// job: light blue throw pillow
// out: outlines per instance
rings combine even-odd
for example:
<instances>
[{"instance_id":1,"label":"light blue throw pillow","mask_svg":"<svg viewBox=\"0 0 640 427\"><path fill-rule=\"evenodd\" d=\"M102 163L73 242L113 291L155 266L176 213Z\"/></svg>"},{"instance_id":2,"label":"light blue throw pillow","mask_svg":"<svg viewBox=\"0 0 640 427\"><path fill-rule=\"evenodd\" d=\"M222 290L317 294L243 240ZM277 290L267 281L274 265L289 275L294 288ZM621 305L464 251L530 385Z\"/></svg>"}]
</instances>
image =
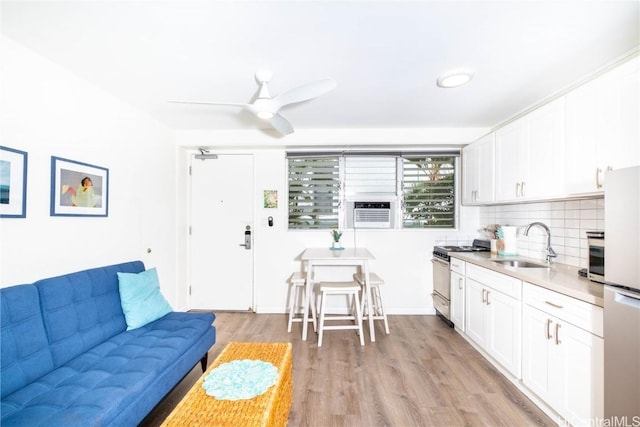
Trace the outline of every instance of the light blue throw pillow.
<instances>
[{"instance_id":1,"label":"light blue throw pillow","mask_svg":"<svg viewBox=\"0 0 640 427\"><path fill-rule=\"evenodd\" d=\"M172 308L160 292L158 276L155 268L138 273L128 273L118 272L119 288L121 304L125 317L127 325L127 330L131 330L139 328L171 312Z\"/></svg>"}]
</instances>

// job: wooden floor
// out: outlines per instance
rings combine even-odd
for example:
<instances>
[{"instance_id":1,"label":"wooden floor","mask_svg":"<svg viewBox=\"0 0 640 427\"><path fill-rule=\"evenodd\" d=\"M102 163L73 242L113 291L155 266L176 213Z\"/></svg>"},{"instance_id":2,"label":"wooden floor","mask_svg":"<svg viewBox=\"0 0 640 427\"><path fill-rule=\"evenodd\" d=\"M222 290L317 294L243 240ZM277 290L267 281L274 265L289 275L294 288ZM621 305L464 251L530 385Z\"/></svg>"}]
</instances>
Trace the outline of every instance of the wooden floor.
<instances>
[{"instance_id":1,"label":"wooden floor","mask_svg":"<svg viewBox=\"0 0 640 427\"><path fill-rule=\"evenodd\" d=\"M293 365L294 395L288 426L509 426L556 425L551 420L452 329L435 316L389 316L391 335L385 335L381 324L376 323L376 343L371 343L365 331L365 346L361 347L354 331L326 331L321 349L317 347L317 338L311 327L308 341L301 341L301 323L295 324L291 333L287 333L287 316L282 314L231 313L220 312L214 324L217 329L217 341L208 354L210 364L229 341L270 342L291 342L293 346ZM143 422L143 426L158 426L202 373L198 365Z\"/></svg>"}]
</instances>

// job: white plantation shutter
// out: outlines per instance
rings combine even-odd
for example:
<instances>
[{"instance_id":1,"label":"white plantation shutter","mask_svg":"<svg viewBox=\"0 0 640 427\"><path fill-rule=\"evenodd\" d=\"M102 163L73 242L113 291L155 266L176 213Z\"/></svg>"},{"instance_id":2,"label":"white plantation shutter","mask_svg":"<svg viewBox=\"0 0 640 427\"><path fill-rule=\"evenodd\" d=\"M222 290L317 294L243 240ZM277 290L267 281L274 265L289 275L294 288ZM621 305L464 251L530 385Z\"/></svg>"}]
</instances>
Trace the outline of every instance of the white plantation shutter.
<instances>
[{"instance_id":1,"label":"white plantation shutter","mask_svg":"<svg viewBox=\"0 0 640 427\"><path fill-rule=\"evenodd\" d=\"M395 228L455 228L456 220L455 179L456 160L459 150L437 152L405 153L287 153L289 190L289 229L337 229L346 222L343 215L354 215L340 208L345 199L367 201L369 195L376 199L396 200L402 198L402 222Z\"/></svg>"},{"instance_id":2,"label":"white plantation shutter","mask_svg":"<svg viewBox=\"0 0 640 427\"><path fill-rule=\"evenodd\" d=\"M403 157L403 176L402 181L403 203L403 228L455 228L455 157L450 156L436 157L408 157Z\"/></svg>"},{"instance_id":3,"label":"white plantation shutter","mask_svg":"<svg viewBox=\"0 0 640 427\"><path fill-rule=\"evenodd\" d=\"M289 229L325 229L338 228L340 196L340 179L339 156L328 156L326 157L301 157L288 159L289 199Z\"/></svg>"},{"instance_id":4,"label":"white plantation shutter","mask_svg":"<svg viewBox=\"0 0 640 427\"><path fill-rule=\"evenodd\" d=\"M348 197L357 195L366 197L367 194L386 195L395 195L397 190L396 158L387 156L347 156L345 159L345 195Z\"/></svg>"}]
</instances>

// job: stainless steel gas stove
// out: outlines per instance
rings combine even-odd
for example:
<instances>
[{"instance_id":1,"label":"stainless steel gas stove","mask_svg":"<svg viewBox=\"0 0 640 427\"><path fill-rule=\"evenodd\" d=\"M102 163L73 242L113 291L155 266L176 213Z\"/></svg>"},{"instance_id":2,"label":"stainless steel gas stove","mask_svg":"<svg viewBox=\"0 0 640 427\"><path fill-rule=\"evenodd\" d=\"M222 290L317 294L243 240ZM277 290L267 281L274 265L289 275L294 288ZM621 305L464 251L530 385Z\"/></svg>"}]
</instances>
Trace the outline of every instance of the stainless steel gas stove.
<instances>
[{"instance_id":1,"label":"stainless steel gas stove","mask_svg":"<svg viewBox=\"0 0 640 427\"><path fill-rule=\"evenodd\" d=\"M434 307L438 316L442 318L450 327L454 326L450 319L450 253L455 252L477 252L490 251L490 241L486 240L475 239L471 246L435 246L432 253L433 275L433 291L432 295Z\"/></svg>"}]
</instances>

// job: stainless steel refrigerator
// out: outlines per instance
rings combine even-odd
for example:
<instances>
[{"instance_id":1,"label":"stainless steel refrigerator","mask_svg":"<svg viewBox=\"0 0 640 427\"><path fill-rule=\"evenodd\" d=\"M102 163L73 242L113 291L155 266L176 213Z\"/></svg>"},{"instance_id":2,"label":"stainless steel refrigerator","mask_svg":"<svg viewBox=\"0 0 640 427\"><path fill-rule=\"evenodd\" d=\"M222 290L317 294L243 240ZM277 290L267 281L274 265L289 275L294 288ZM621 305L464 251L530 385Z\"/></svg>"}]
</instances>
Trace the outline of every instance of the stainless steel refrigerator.
<instances>
[{"instance_id":1,"label":"stainless steel refrigerator","mask_svg":"<svg viewBox=\"0 0 640 427\"><path fill-rule=\"evenodd\" d=\"M609 425L638 425L640 421L640 167L633 167L608 172L605 179L605 228L604 347L604 408L605 418L615 423Z\"/></svg>"}]
</instances>

